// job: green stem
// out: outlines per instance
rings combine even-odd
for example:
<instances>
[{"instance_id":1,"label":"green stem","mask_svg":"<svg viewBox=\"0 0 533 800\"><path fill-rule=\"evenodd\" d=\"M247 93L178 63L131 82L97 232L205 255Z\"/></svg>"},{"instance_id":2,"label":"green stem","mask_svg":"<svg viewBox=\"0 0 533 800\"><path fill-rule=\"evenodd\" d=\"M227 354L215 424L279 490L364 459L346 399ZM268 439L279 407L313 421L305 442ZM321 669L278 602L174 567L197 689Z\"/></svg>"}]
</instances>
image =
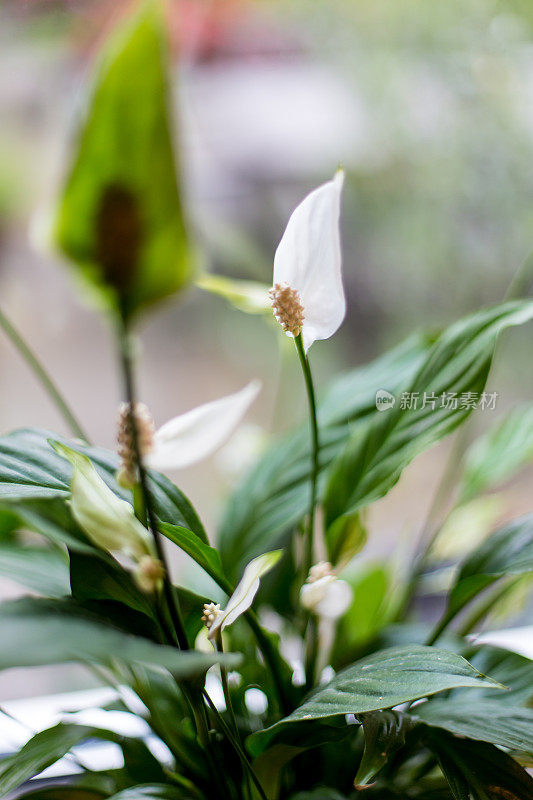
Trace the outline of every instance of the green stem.
<instances>
[{"instance_id":1,"label":"green stem","mask_svg":"<svg viewBox=\"0 0 533 800\"><path fill-rule=\"evenodd\" d=\"M227 668L222 663L220 666L221 680L226 707L226 709L230 718L234 734L237 739L239 739L239 735L237 723L234 712L229 688ZM217 652L224 653L222 635L220 631L215 642L215 649Z\"/></svg>"},{"instance_id":2,"label":"green stem","mask_svg":"<svg viewBox=\"0 0 533 800\"><path fill-rule=\"evenodd\" d=\"M170 574L161 536L158 526L157 519L152 504L147 482L147 477L139 445L137 425L134 412L136 399L134 383L132 349L129 334L126 323L123 323L119 331L120 354L126 399L129 409L129 424L131 432L133 448L138 469L140 490L148 524L152 534L158 559L162 562L164 570L163 592L174 630L178 647L183 650L189 649L188 642L176 597L170 579Z\"/></svg>"},{"instance_id":3,"label":"green stem","mask_svg":"<svg viewBox=\"0 0 533 800\"><path fill-rule=\"evenodd\" d=\"M64 419L74 436L89 443L89 438L51 377L45 368L34 353L2 311L0 309L0 326L4 331L6 335L33 372Z\"/></svg>"},{"instance_id":4,"label":"green stem","mask_svg":"<svg viewBox=\"0 0 533 800\"><path fill-rule=\"evenodd\" d=\"M303 562L305 580L313 564L315 513L317 497L317 485L319 466L319 443L316 400L312 376L309 362L304 350L301 333L294 339L304 377L308 399L311 435L311 489L306 537Z\"/></svg>"},{"instance_id":5,"label":"green stem","mask_svg":"<svg viewBox=\"0 0 533 800\"><path fill-rule=\"evenodd\" d=\"M311 491L302 565L302 584L306 580L314 560L314 541L315 513L317 501L317 486L319 467L319 440L316 401L312 375L308 359L305 353L301 334L295 337L295 343L305 381L309 410L311 437ZM313 616L307 619L307 636L306 659L306 689L309 690L314 684L316 666L318 655L318 626L317 621Z\"/></svg>"},{"instance_id":6,"label":"green stem","mask_svg":"<svg viewBox=\"0 0 533 800\"><path fill-rule=\"evenodd\" d=\"M239 757L243 766L248 772L262 800L268 800L263 788L247 756L240 743L235 737L227 724L219 712L205 688L203 694L208 704L216 718Z\"/></svg>"}]
</instances>

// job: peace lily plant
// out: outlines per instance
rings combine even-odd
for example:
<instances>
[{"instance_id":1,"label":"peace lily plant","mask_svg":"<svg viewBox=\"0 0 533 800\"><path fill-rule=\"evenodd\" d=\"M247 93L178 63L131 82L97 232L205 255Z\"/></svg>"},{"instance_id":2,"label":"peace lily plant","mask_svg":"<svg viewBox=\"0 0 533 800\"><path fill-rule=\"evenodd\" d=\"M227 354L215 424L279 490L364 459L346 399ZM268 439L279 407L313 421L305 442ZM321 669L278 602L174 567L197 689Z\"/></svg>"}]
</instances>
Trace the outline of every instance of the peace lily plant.
<instances>
[{"instance_id":1,"label":"peace lily plant","mask_svg":"<svg viewBox=\"0 0 533 800\"><path fill-rule=\"evenodd\" d=\"M97 68L91 100L48 236L106 312L116 336L123 387L115 453L92 445L50 376L3 315L2 327L32 364L72 430L72 439L31 428L0 436L0 569L32 593L0 604L0 668L79 662L115 689L115 701L102 710L98 728L66 714L57 724L32 736L17 753L0 760L2 798L101 800L345 800L360 795L378 800L524 800L533 797L533 665L527 656L514 651L510 631L497 640L497 620L526 597L533 564L533 514L499 524L487 496L533 459L533 410L526 404L503 416L449 467L423 532L410 531L411 552L369 561L365 552L368 506L386 495L415 456L468 421L473 404L438 402L430 409L397 402L382 411L375 393L459 398L484 393L498 336L506 329L528 323L533 315L533 302L520 298L478 311L439 333L416 334L370 364L348 372L317 393L311 370L310 347L333 336L345 318L340 225L343 170L309 194L293 211L274 257L272 288L222 277L194 276L198 258L185 220L168 119L163 20L157 2L149 2L110 39ZM308 421L269 445L228 499L218 534L206 533L196 509L169 478L200 459L209 457L238 426L260 389L255 379L237 393L202 405L158 428L136 391L136 323L147 307L195 282L262 320L266 305L294 344L308 402ZM123 761L97 773L86 766L84 742L95 739L116 745ZM210 579L199 583L185 567L178 578L169 567L170 548L176 548ZM421 613L427 593L434 595L433 611ZM56 778L41 774L57 761ZM142 717L144 734L130 720Z\"/></svg>"}]
</instances>

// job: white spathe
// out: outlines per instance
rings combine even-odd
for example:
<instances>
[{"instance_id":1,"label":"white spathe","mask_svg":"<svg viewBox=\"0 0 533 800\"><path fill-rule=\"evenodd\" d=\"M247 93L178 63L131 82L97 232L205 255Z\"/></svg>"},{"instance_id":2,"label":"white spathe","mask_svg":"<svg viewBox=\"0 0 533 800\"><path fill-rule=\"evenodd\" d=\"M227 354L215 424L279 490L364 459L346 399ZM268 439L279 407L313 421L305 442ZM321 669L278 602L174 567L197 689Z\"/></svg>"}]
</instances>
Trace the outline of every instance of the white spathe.
<instances>
[{"instance_id":1,"label":"white spathe","mask_svg":"<svg viewBox=\"0 0 533 800\"><path fill-rule=\"evenodd\" d=\"M262 576L272 569L281 557L283 550L276 550L264 554L252 560L246 567L240 582L229 599L225 609L220 612L209 629L209 639L213 639L227 626L231 624L240 616L248 610L252 604L260 585L260 580Z\"/></svg>"},{"instance_id":2,"label":"white spathe","mask_svg":"<svg viewBox=\"0 0 533 800\"><path fill-rule=\"evenodd\" d=\"M306 582L300 590L300 599L302 606L316 615L323 618L333 620L343 615L352 603L353 593L351 586L346 582L337 578L333 573L310 583Z\"/></svg>"},{"instance_id":3,"label":"white spathe","mask_svg":"<svg viewBox=\"0 0 533 800\"><path fill-rule=\"evenodd\" d=\"M211 455L225 442L244 416L246 412L259 393L262 383L255 379L238 392L204 404L172 419L155 432L152 450L146 454L144 460L147 467L161 471L182 469Z\"/></svg>"},{"instance_id":4,"label":"white spathe","mask_svg":"<svg viewBox=\"0 0 533 800\"><path fill-rule=\"evenodd\" d=\"M73 517L87 535L98 547L113 553L122 553L131 557L138 561L147 556L152 557L154 553L153 541L148 531L135 516L133 508L130 503L118 497L107 485L99 475L88 457L59 442L53 442L53 448L73 465L74 469L71 485L71 498L70 503Z\"/></svg>"},{"instance_id":5,"label":"white spathe","mask_svg":"<svg viewBox=\"0 0 533 800\"><path fill-rule=\"evenodd\" d=\"M303 345L306 352L314 341L326 339L332 336L340 326L345 316L346 306L341 269L340 214L344 172L339 169L333 179L311 192L293 212L275 254L273 284L286 284L298 292L305 317L302 328Z\"/></svg>"}]
</instances>

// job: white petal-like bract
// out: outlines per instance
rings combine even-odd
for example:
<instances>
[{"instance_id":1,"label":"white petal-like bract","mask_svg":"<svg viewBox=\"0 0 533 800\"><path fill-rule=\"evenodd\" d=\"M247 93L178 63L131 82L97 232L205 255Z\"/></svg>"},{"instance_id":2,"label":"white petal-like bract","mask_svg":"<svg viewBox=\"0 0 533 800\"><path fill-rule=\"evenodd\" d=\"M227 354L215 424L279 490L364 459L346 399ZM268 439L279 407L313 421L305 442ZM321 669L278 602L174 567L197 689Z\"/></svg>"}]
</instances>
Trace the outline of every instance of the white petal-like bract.
<instances>
[{"instance_id":1,"label":"white petal-like bract","mask_svg":"<svg viewBox=\"0 0 533 800\"><path fill-rule=\"evenodd\" d=\"M344 172L340 169L332 180L312 191L293 212L275 254L273 284L286 284L299 293L305 317L302 328L302 335L305 352L316 339L327 339L335 333L344 319L346 308L341 269L341 248L339 223Z\"/></svg>"},{"instance_id":2,"label":"white petal-like bract","mask_svg":"<svg viewBox=\"0 0 533 800\"><path fill-rule=\"evenodd\" d=\"M300 599L302 606L318 616L328 619L336 619L344 614L352 602L353 594L351 587L348 583L337 578L333 573L310 583L305 583L300 590Z\"/></svg>"},{"instance_id":3,"label":"white petal-like bract","mask_svg":"<svg viewBox=\"0 0 533 800\"><path fill-rule=\"evenodd\" d=\"M99 547L112 553L120 553L130 556L138 561L145 556L152 556L154 547L150 534L136 517L132 506L113 492L99 475L88 457L58 442L53 442L54 449L62 456L69 460L74 469L71 485L71 508L74 518L90 539Z\"/></svg>"},{"instance_id":4,"label":"white petal-like bract","mask_svg":"<svg viewBox=\"0 0 533 800\"><path fill-rule=\"evenodd\" d=\"M146 466L160 471L179 469L186 467L211 455L225 442L241 420L259 392L261 385L260 381L254 380L238 392L200 406L167 422L155 432L153 449L145 458Z\"/></svg>"},{"instance_id":5,"label":"white petal-like bract","mask_svg":"<svg viewBox=\"0 0 533 800\"><path fill-rule=\"evenodd\" d=\"M282 550L276 550L264 554L252 560L246 567L240 582L228 602L225 609L219 614L209 629L209 638L212 639L216 637L218 631L222 631L226 626L231 624L246 611L250 608L260 585L260 578L274 567L282 555Z\"/></svg>"}]
</instances>

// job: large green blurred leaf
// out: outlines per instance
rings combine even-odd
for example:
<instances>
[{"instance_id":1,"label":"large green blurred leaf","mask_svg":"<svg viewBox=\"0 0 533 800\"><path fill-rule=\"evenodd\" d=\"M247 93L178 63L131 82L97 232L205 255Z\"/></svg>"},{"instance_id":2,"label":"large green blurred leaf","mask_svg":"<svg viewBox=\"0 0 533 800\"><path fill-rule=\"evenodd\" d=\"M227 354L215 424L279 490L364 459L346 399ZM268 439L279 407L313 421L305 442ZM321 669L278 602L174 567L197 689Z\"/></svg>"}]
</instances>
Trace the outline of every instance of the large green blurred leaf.
<instances>
[{"instance_id":1,"label":"large green blurred leaf","mask_svg":"<svg viewBox=\"0 0 533 800\"><path fill-rule=\"evenodd\" d=\"M60 597L66 595L70 592L68 563L64 554L57 549L51 549L40 547L29 547L13 544L0 544L0 574L32 590L49 597Z\"/></svg>"},{"instance_id":2,"label":"large green blurred leaf","mask_svg":"<svg viewBox=\"0 0 533 800\"><path fill-rule=\"evenodd\" d=\"M386 411L376 412L364 430L355 429L342 453L331 467L324 502L327 528L344 516L349 515L386 494L398 480L403 470L414 457L462 424L472 411L472 403L462 402L463 397L478 398L484 389L498 335L506 328L523 324L533 318L533 301L518 301L483 310L456 323L443 332L428 354L416 377L404 385L405 391L418 397L417 407L403 409L400 401ZM453 392L458 400L456 409L451 404L440 405L444 392L448 398ZM423 404L424 393L435 399L435 407L430 403Z\"/></svg>"},{"instance_id":3,"label":"large green blurred leaf","mask_svg":"<svg viewBox=\"0 0 533 800\"><path fill-rule=\"evenodd\" d=\"M218 540L224 569L234 581L251 558L277 546L283 538L307 513L309 500L310 456L309 432L307 423L295 432L276 441L231 497L224 516ZM323 488L324 470L341 450L351 430L360 430L376 413L375 396L378 389L385 386L394 392L415 374L432 342L428 336L416 334L394 349L370 364L348 372L335 381L319 404L321 489Z\"/></svg>"},{"instance_id":4,"label":"large green blurred leaf","mask_svg":"<svg viewBox=\"0 0 533 800\"><path fill-rule=\"evenodd\" d=\"M192 651L182 652L168 646L160 645L144 637L132 635L114 626L104 623L95 615L71 601L48 600L37 598L23 598L0 604L0 669L74 662L84 662L108 665L114 660L130 663L151 664L166 668L179 678L200 674L221 658ZM230 655L227 659L231 667L240 660L237 656Z\"/></svg>"},{"instance_id":5,"label":"large green blurred leaf","mask_svg":"<svg viewBox=\"0 0 533 800\"><path fill-rule=\"evenodd\" d=\"M465 455L463 471L461 476L459 502L465 502L481 492L489 490L511 477L515 471L533 461L533 405L525 405L514 409L485 434L475 441Z\"/></svg>"},{"instance_id":6,"label":"large green blurred leaf","mask_svg":"<svg viewBox=\"0 0 533 800\"><path fill-rule=\"evenodd\" d=\"M65 511L64 503L57 503L57 499L65 501L69 498L72 467L65 459L58 455L49 443L49 439L57 440L71 447L73 442L39 429L24 429L15 431L0 438L0 504L25 516L34 509L34 504L26 501L39 501L40 516L50 517L64 528L70 516ZM167 478L157 472L149 472L148 486L156 513L160 520L189 528L206 543L207 538L201 522L189 501ZM120 488L114 478L120 462L115 454L102 448L86 447L81 444L75 444L75 449L89 457L109 487L123 498L131 501L131 494ZM76 547L76 540L80 540L80 533L73 528L69 546ZM81 538L87 550L87 539L82 534Z\"/></svg>"},{"instance_id":7,"label":"large green blurred leaf","mask_svg":"<svg viewBox=\"0 0 533 800\"><path fill-rule=\"evenodd\" d=\"M447 611L440 625L441 628L457 615L465 606L481 592L504 575L519 575L533 571L533 514L517 519L495 532L472 553L461 566L454 585L449 593Z\"/></svg>"},{"instance_id":8,"label":"large green blurred leaf","mask_svg":"<svg viewBox=\"0 0 533 800\"><path fill-rule=\"evenodd\" d=\"M192 260L187 240L169 123L167 64L163 17L158 0L143 3L140 12L130 19L110 38L100 58L88 107L76 142L74 157L59 201L52 232L54 240L106 302L118 308L120 294L124 299L124 312L129 314L176 291L191 278Z\"/></svg>"},{"instance_id":9,"label":"large green blurred leaf","mask_svg":"<svg viewBox=\"0 0 533 800\"><path fill-rule=\"evenodd\" d=\"M413 714L430 726L442 728L456 735L486 742L533 756L533 709L514 706L495 700L483 699L466 701L459 695L444 700L436 699L420 705L413 709Z\"/></svg>"},{"instance_id":10,"label":"large green blurred leaf","mask_svg":"<svg viewBox=\"0 0 533 800\"><path fill-rule=\"evenodd\" d=\"M252 736L251 741L254 752L261 750L286 726L305 720L318 719L340 714L357 714L388 708L449 689L464 686L480 687L496 685L491 679L481 674L459 655L448 651L422 646L393 648L375 653L340 672L329 684L319 689L305 702L290 715L271 727Z\"/></svg>"},{"instance_id":11,"label":"large green blurred leaf","mask_svg":"<svg viewBox=\"0 0 533 800\"><path fill-rule=\"evenodd\" d=\"M109 800L187 800L187 794L185 794L183 789L163 784L157 785L153 784L149 785L139 785L124 790L112 796Z\"/></svg>"},{"instance_id":12,"label":"large green blurred leaf","mask_svg":"<svg viewBox=\"0 0 533 800\"><path fill-rule=\"evenodd\" d=\"M145 767L145 779L149 779L149 771L156 775L157 780L164 780L163 769L142 740L135 737L127 737L110 730L68 723L59 723L53 727L37 733L15 754L0 761L0 784L4 792L9 793L59 760L75 747L89 739L98 739L115 743L121 747L124 755L125 766L132 779L136 779L134 773L137 765Z\"/></svg>"}]
</instances>

